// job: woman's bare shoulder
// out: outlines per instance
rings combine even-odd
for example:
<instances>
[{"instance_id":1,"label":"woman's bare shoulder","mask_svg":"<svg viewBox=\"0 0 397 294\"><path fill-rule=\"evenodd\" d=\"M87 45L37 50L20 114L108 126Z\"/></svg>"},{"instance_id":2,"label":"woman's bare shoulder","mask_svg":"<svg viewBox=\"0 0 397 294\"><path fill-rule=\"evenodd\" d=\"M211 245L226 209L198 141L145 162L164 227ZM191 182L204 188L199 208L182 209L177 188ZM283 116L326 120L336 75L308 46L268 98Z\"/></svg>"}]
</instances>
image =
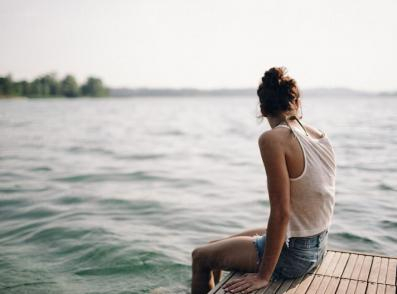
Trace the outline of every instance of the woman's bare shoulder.
<instances>
[{"instance_id":1,"label":"woman's bare shoulder","mask_svg":"<svg viewBox=\"0 0 397 294\"><path fill-rule=\"evenodd\" d=\"M288 144L285 143L285 132L280 132L276 129L273 129L263 132L258 139L258 142L261 156L264 164L267 170L272 166L280 166L281 161L285 160L286 149ZM284 130L288 131L287 129Z\"/></svg>"},{"instance_id":2,"label":"woman's bare shoulder","mask_svg":"<svg viewBox=\"0 0 397 294\"><path fill-rule=\"evenodd\" d=\"M287 138L290 134L292 130L285 128L274 128L264 132L259 136L258 141L259 145L262 146L269 144L280 143L284 143Z\"/></svg>"}]
</instances>

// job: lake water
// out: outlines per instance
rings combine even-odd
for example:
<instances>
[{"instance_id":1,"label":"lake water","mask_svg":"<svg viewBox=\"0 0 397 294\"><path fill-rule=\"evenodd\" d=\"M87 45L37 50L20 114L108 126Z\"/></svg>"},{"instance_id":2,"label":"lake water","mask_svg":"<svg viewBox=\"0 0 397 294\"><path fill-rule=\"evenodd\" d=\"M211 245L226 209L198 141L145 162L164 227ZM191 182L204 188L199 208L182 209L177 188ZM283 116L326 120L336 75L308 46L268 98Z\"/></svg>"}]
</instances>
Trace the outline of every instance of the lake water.
<instances>
[{"instance_id":1,"label":"lake water","mask_svg":"<svg viewBox=\"0 0 397 294\"><path fill-rule=\"evenodd\" d=\"M256 119L257 97L186 97L180 98L79 99L1 100L0 106L0 293L189 293L191 277L191 252L193 248L210 240L259 226L266 226L269 212L265 173L256 139L268 126L266 121L261 122ZM329 247L391 255L397 255L397 97L308 98L302 97L304 121L326 131L334 147L337 158L337 180L335 213L329 236Z\"/></svg>"}]
</instances>

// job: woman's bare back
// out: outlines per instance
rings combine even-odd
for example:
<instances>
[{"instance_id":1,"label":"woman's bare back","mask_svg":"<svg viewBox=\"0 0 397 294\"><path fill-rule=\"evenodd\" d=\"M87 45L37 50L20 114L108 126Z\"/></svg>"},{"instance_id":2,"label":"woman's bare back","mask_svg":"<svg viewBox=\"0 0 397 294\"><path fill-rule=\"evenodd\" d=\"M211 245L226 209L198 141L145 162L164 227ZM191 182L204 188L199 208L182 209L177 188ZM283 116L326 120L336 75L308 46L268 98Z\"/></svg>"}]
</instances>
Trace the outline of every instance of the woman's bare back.
<instances>
[{"instance_id":1,"label":"woman's bare back","mask_svg":"<svg viewBox=\"0 0 397 294\"><path fill-rule=\"evenodd\" d=\"M289 128L275 128L270 131L277 132L284 138L285 142L285 146L286 162L289 175L290 178L297 178L303 173L304 169L304 156L303 151L298 141L292 133ZM309 136L314 139L320 139L324 137L324 133L323 133L316 128L310 125L304 124L304 126ZM289 123L291 127L298 128L304 131L297 121Z\"/></svg>"}]
</instances>

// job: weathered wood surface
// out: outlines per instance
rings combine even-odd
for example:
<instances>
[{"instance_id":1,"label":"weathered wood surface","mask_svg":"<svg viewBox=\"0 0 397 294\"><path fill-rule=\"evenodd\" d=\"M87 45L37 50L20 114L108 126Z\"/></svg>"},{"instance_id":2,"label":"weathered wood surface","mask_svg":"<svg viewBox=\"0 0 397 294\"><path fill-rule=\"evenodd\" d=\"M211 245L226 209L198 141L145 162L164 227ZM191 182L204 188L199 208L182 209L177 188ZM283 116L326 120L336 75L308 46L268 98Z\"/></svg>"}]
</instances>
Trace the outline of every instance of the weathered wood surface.
<instances>
[{"instance_id":1,"label":"weathered wood surface","mask_svg":"<svg viewBox=\"0 0 397 294\"><path fill-rule=\"evenodd\" d=\"M272 282L269 286L264 289L257 290L254 294L279 294L283 293L290 294L316 293L335 294L358 294L362 293L375 294L396 294L396 287L397 257L393 257L374 255L367 253L328 249L322 262L316 269L297 279L291 279ZM226 275L223 278L208 294L220 294L225 293L222 288L223 284L236 278L240 277L243 273L237 272L231 272Z\"/></svg>"}]
</instances>

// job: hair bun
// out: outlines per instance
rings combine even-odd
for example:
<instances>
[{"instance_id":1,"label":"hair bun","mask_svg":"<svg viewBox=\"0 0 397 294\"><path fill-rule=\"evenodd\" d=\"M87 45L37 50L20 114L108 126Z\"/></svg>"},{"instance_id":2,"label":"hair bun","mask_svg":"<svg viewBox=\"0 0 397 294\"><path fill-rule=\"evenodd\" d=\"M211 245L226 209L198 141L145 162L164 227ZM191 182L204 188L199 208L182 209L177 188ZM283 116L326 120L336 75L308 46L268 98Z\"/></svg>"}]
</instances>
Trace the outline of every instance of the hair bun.
<instances>
[{"instance_id":1,"label":"hair bun","mask_svg":"<svg viewBox=\"0 0 397 294\"><path fill-rule=\"evenodd\" d=\"M257 90L257 94L259 98L261 106L261 111L264 116L271 115L277 115L282 112L290 110L290 103L294 99L299 98L300 94L297 86L296 81L287 75L287 69L284 67L273 67L266 71L263 77L261 78L262 82L259 86Z\"/></svg>"},{"instance_id":2,"label":"hair bun","mask_svg":"<svg viewBox=\"0 0 397 294\"><path fill-rule=\"evenodd\" d=\"M263 87L271 89L276 89L280 87L286 73L286 68L284 67L272 67L272 68L265 72L264 76L262 78Z\"/></svg>"}]
</instances>

